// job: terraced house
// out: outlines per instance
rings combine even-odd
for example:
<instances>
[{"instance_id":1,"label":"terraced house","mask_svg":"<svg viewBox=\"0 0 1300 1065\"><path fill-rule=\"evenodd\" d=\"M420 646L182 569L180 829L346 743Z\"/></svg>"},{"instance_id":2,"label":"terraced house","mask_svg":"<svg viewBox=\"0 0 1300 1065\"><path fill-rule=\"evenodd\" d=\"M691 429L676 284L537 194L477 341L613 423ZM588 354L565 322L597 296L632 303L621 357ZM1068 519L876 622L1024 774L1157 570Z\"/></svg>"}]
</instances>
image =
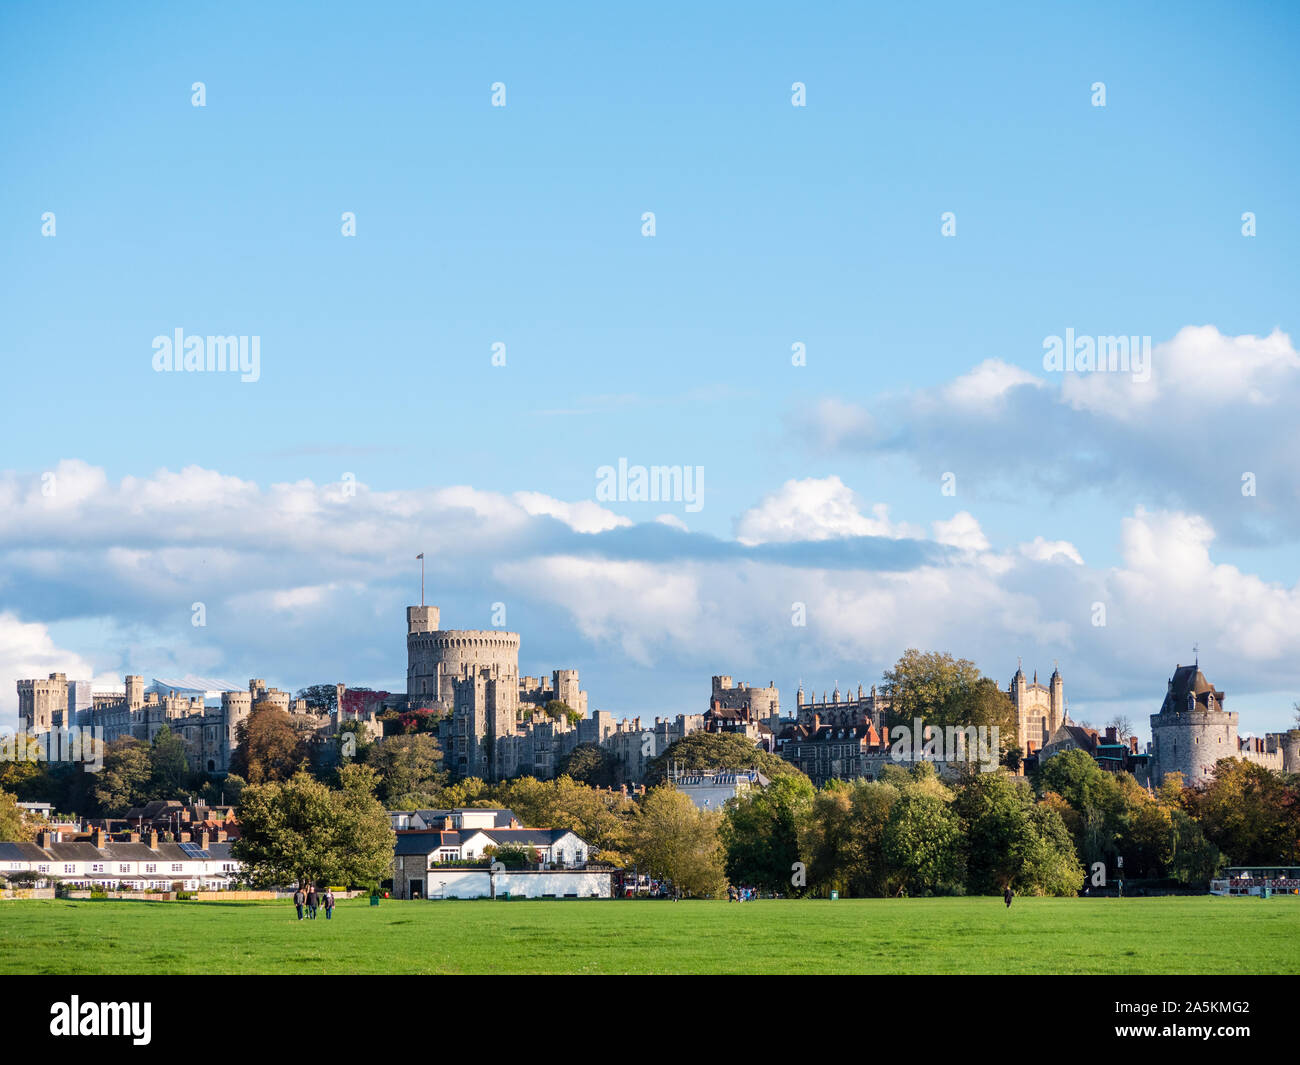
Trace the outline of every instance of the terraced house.
<instances>
[{"instance_id":1,"label":"terraced house","mask_svg":"<svg viewBox=\"0 0 1300 1065\"><path fill-rule=\"evenodd\" d=\"M230 843L213 841L205 831L190 839L186 833L176 842L161 842L158 832L130 833L115 839L97 828L86 837L64 839L65 834L56 830L42 830L34 843L0 843L0 874L11 880L15 874L30 874L77 887L111 890L170 890L179 883L182 890L223 890L232 886L240 865L230 854Z\"/></svg>"}]
</instances>

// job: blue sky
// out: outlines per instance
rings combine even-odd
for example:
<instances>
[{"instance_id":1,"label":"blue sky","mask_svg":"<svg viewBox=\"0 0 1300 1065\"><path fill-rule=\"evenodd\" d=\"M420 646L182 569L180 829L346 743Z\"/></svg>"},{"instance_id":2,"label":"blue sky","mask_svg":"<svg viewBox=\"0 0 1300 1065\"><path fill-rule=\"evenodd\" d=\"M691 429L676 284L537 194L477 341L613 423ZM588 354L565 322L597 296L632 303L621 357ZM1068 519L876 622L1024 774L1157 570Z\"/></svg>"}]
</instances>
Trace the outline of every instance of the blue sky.
<instances>
[{"instance_id":1,"label":"blue sky","mask_svg":"<svg viewBox=\"0 0 1300 1065\"><path fill-rule=\"evenodd\" d=\"M0 14L0 263L6 405L0 444L11 519L0 527L0 612L15 628L12 669L43 667L69 654L98 675L181 667L296 686L321 680L401 685L402 617L418 549L431 552L430 595L451 625L485 626L492 601L508 602L528 669L579 667L595 707L648 715L702 710L711 671L782 686L870 683L912 641L969 655L1005 683L1017 658L1065 673L1073 706L1155 711L1167 675L1195 642L1251 728L1281 728L1296 697L1298 482L1286 399L1300 393L1291 337L1297 327L1297 11L1287 5L998 5L829 6L811 14L782 5L533 8L234 4L197 12L159 5L8 4ZM1151 336L1166 374L1157 401L1077 393L1042 369L1043 338L1065 332ZM596 469L619 460L704 467L704 509L606 501L596 526L532 512L516 492L574 504L595 501ZM261 380L152 372L152 338L174 331L261 337ZM272 486L309 482L322 493L349 473L384 505L321 544L301 510L276 511ZM57 516L33 516L30 486L62 462L89 488ZM482 504L458 543L444 540L455 485L501 502L509 515ZM955 416L946 389L991 359L992 398ZM817 609L807 632L789 632L789 604L804 586ZM1097 595L1125 614L1099 633L1086 620ZM977 524L977 540L934 529L962 513ZM1031 559L1018 546L1038 538L1074 549ZM987 597L985 612L949 609L945 596ZM139 485L188 468L197 473L152 493ZM210 604L206 631L186 625L193 600ZM1238 472L1259 471L1259 495L1242 499ZM689 635L698 624L734 633L713 645ZM11 709L12 683L1 662L0 716ZM218 555L231 561L219 583L203 576ZM343 211L356 212L357 237L339 234ZM784 556L754 558L752 547L780 542ZM807 107L791 107L793 82L807 85ZM506 84L507 106L491 107L492 83ZM206 84L206 107L190 106L193 82ZM807 366L790 365L794 342L807 344ZM940 236L945 211L956 213L956 237ZM864 611L897 613L864 629ZM1158 560L1188 557L1171 577ZM893 527L870 524L882 503Z\"/></svg>"}]
</instances>

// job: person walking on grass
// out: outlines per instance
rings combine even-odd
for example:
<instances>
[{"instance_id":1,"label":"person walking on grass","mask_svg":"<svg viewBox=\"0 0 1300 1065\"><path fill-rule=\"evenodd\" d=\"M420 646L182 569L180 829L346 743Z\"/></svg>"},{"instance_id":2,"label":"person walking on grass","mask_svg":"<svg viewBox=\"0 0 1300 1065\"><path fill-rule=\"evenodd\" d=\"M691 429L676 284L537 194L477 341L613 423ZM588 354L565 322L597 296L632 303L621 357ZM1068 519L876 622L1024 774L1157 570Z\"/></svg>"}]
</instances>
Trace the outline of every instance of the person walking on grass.
<instances>
[{"instance_id":1,"label":"person walking on grass","mask_svg":"<svg viewBox=\"0 0 1300 1065\"><path fill-rule=\"evenodd\" d=\"M318 897L315 885L309 885L306 900L308 915L309 919L316 919L318 904Z\"/></svg>"},{"instance_id":2,"label":"person walking on grass","mask_svg":"<svg viewBox=\"0 0 1300 1065\"><path fill-rule=\"evenodd\" d=\"M293 901L297 911L297 918L300 922L304 917L305 894L300 886L295 892L293 896Z\"/></svg>"},{"instance_id":3,"label":"person walking on grass","mask_svg":"<svg viewBox=\"0 0 1300 1065\"><path fill-rule=\"evenodd\" d=\"M335 898L331 889L327 888L324 897L324 906L327 920L332 919L332 914L335 904Z\"/></svg>"},{"instance_id":4,"label":"person walking on grass","mask_svg":"<svg viewBox=\"0 0 1300 1065\"><path fill-rule=\"evenodd\" d=\"M1013 894L1012 890L1009 884L1005 887L1004 896L1004 901L1007 908L1012 904Z\"/></svg>"}]
</instances>

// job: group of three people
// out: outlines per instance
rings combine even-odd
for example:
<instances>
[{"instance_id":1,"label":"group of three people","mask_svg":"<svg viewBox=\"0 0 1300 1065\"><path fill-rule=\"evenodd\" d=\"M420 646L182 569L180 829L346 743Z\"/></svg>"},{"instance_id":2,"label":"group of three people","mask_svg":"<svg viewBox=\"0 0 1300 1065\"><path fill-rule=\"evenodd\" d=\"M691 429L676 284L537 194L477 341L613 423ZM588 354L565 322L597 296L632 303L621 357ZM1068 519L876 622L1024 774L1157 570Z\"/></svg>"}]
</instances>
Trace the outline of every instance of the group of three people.
<instances>
[{"instance_id":1,"label":"group of three people","mask_svg":"<svg viewBox=\"0 0 1300 1065\"><path fill-rule=\"evenodd\" d=\"M323 904L327 920L332 918L332 914L335 904L335 897L329 887L325 891L323 897L318 894L314 885L308 885L306 892L301 887L295 892L293 899L297 912L298 919L303 920L305 915L308 919L316 919L318 908Z\"/></svg>"}]
</instances>

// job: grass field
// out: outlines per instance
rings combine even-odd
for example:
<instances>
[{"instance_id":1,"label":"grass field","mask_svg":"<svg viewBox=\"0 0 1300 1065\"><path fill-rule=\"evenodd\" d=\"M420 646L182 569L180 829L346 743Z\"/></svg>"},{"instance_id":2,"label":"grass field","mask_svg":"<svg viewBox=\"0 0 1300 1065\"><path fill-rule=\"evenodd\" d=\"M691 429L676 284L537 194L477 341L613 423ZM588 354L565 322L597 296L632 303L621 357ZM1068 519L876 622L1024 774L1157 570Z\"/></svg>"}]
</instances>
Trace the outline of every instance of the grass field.
<instances>
[{"instance_id":1,"label":"grass field","mask_svg":"<svg viewBox=\"0 0 1300 1065\"><path fill-rule=\"evenodd\" d=\"M113 974L384 973L1300 973L1300 898L1193 898L1116 899L1017 899L1008 911L999 898L728 902L600 901L388 901L373 909L364 899L341 902L332 921L298 922L290 903L180 903L117 901L0 901L0 973Z\"/></svg>"}]
</instances>

